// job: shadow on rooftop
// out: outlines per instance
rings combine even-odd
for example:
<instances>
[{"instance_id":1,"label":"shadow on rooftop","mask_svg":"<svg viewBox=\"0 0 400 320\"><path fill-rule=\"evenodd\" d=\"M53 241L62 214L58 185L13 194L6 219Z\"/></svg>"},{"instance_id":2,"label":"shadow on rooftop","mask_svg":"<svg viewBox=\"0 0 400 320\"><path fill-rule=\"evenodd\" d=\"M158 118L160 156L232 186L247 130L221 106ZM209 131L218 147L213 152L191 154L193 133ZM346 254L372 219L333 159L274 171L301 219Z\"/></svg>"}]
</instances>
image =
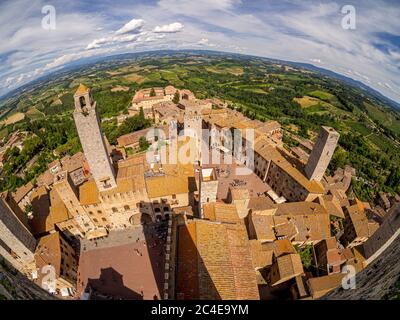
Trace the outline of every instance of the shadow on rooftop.
<instances>
[{"instance_id":1,"label":"shadow on rooftop","mask_svg":"<svg viewBox=\"0 0 400 320\"><path fill-rule=\"evenodd\" d=\"M221 300L222 298L216 287L212 278L207 269L207 265L202 258L193 239L193 234L186 224L177 226L176 239L172 240L177 242L176 248L177 252L175 264L176 265L175 276L175 295L174 299L181 300Z\"/></svg>"}]
</instances>

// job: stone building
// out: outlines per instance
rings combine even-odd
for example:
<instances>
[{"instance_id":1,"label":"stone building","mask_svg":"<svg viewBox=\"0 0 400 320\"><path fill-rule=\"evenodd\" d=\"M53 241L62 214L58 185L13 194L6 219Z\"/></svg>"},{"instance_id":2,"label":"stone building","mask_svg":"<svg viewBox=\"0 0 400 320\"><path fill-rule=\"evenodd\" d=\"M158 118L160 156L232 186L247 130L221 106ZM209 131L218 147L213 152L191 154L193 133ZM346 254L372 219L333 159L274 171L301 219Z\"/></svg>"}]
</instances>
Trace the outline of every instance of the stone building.
<instances>
[{"instance_id":1,"label":"stone building","mask_svg":"<svg viewBox=\"0 0 400 320\"><path fill-rule=\"evenodd\" d=\"M217 199L218 182L215 170L214 168L201 168L199 174L199 209L202 216L203 209L203 205L211 202L215 202Z\"/></svg>"},{"instance_id":2,"label":"stone building","mask_svg":"<svg viewBox=\"0 0 400 320\"><path fill-rule=\"evenodd\" d=\"M307 176L310 180L314 180L321 181L332 157L339 139L340 134L333 129L333 128L322 126L319 133L316 143L311 153L305 169Z\"/></svg>"},{"instance_id":3,"label":"stone building","mask_svg":"<svg viewBox=\"0 0 400 320\"><path fill-rule=\"evenodd\" d=\"M2 256L19 271L31 277L35 267L34 254L36 246L36 240L32 235L29 228L27 218L23 211L18 206L8 192L0 194L0 256Z\"/></svg>"},{"instance_id":4,"label":"stone building","mask_svg":"<svg viewBox=\"0 0 400 320\"><path fill-rule=\"evenodd\" d=\"M204 299L223 300L227 299L236 300L259 299L259 295L255 273L252 264L249 241L247 237L245 225L240 220L233 205L221 204L208 204L206 211L208 220L196 219L187 221L181 225L177 226L178 242L176 246L177 262L177 267L175 286L175 298L179 300L188 299Z\"/></svg>"},{"instance_id":5,"label":"stone building","mask_svg":"<svg viewBox=\"0 0 400 320\"><path fill-rule=\"evenodd\" d=\"M35 259L38 272L37 271L38 276L35 282L40 286L51 293L63 296L71 296L75 293L77 281L78 256L73 248L63 237L61 233L57 232L54 232L41 238L40 238L35 254Z\"/></svg>"},{"instance_id":6,"label":"stone building","mask_svg":"<svg viewBox=\"0 0 400 320\"><path fill-rule=\"evenodd\" d=\"M351 248L362 244L378 229L379 225L376 223L369 222L365 212L365 208L363 204L356 198L355 203L354 203L344 209L345 217L343 224L344 232L340 239L343 244L347 247Z\"/></svg>"},{"instance_id":7,"label":"stone building","mask_svg":"<svg viewBox=\"0 0 400 320\"><path fill-rule=\"evenodd\" d=\"M144 213L151 214L151 206L147 203L149 202L144 178L144 156L140 155L118 162L118 171L116 179L117 187L108 191L99 191L96 184L92 179L85 183L80 188L80 203L85 209L91 219L97 227L109 230L118 229L123 229L131 225L140 223L140 213ZM144 203L142 207L139 203Z\"/></svg>"},{"instance_id":8,"label":"stone building","mask_svg":"<svg viewBox=\"0 0 400 320\"><path fill-rule=\"evenodd\" d=\"M115 174L106 146L106 142L100 128L100 121L95 102L88 88L81 84L76 92L74 96L75 105L75 109L73 114L79 137L87 160L90 168L90 171L96 182L98 189L102 191L111 189L116 187Z\"/></svg>"},{"instance_id":9,"label":"stone building","mask_svg":"<svg viewBox=\"0 0 400 320\"><path fill-rule=\"evenodd\" d=\"M195 152L193 160L197 162L201 161L201 157L202 141L203 140L202 133L202 120L201 107L193 102L184 104L184 135L193 139L192 143L194 143L195 148Z\"/></svg>"},{"instance_id":10,"label":"stone building","mask_svg":"<svg viewBox=\"0 0 400 320\"><path fill-rule=\"evenodd\" d=\"M325 208L318 204L310 202L297 202L277 204L272 204L272 201L267 198L262 199L266 199L264 205L260 205L256 208L251 208L246 219L250 239L257 239L263 242L284 239L288 239L294 244L303 245L316 243L324 239L331 237L329 216Z\"/></svg>"}]
</instances>

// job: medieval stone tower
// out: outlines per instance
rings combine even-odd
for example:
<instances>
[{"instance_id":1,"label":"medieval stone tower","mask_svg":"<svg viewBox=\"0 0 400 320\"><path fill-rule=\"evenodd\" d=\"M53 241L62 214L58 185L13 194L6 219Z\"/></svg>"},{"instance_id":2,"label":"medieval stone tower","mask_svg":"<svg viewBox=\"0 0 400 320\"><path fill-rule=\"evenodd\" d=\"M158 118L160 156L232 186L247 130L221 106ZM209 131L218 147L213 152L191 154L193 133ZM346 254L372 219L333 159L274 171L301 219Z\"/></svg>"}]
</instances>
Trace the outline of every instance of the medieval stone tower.
<instances>
[{"instance_id":1,"label":"medieval stone tower","mask_svg":"<svg viewBox=\"0 0 400 320\"><path fill-rule=\"evenodd\" d=\"M107 151L105 141L100 128L100 121L96 107L96 103L93 99L90 90L81 84L80 85L74 96L75 105L75 109L73 114L75 122L84 153L89 165L92 174L94 178L99 191L105 191L116 187L115 173Z\"/></svg>"},{"instance_id":2,"label":"medieval stone tower","mask_svg":"<svg viewBox=\"0 0 400 320\"><path fill-rule=\"evenodd\" d=\"M201 168L199 174L199 212L201 213L201 217L203 217L203 205L209 203L216 202L217 198L218 182L216 172L214 168Z\"/></svg>"},{"instance_id":3,"label":"medieval stone tower","mask_svg":"<svg viewBox=\"0 0 400 320\"><path fill-rule=\"evenodd\" d=\"M197 162L201 161L202 135L202 117L199 109L194 106L190 106L185 108L184 117L184 132L185 136L189 136L195 139L196 151L193 159Z\"/></svg>"},{"instance_id":4,"label":"medieval stone tower","mask_svg":"<svg viewBox=\"0 0 400 320\"><path fill-rule=\"evenodd\" d=\"M35 265L34 254L36 246L36 241L28 228L26 215L22 212L9 193L6 192L0 195L0 256L2 256L19 271L23 273L28 274L35 269Z\"/></svg>"},{"instance_id":5,"label":"medieval stone tower","mask_svg":"<svg viewBox=\"0 0 400 320\"><path fill-rule=\"evenodd\" d=\"M340 134L330 127L322 126L319 133L316 143L311 153L305 169L306 174L309 179L319 181L322 179L332 157L338 142Z\"/></svg>"}]
</instances>

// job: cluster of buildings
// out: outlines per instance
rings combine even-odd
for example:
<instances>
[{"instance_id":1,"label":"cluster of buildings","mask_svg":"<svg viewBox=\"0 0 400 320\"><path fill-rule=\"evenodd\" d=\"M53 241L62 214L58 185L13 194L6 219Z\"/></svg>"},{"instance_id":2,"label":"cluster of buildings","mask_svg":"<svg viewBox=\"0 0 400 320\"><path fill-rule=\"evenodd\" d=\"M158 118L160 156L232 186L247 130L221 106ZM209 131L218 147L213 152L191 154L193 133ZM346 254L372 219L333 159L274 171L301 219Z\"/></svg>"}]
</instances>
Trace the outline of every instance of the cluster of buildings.
<instances>
[{"instance_id":1,"label":"cluster of buildings","mask_svg":"<svg viewBox=\"0 0 400 320\"><path fill-rule=\"evenodd\" d=\"M337 171L333 177L326 177L325 173L340 136L333 128L322 127L315 144L305 163L284 147L282 140L282 130L278 122L250 120L217 99L198 100L189 90L179 90L171 86L140 90L136 93L129 111L131 115L143 111L164 134L154 136L150 143L161 145L169 156L172 151L167 147L175 140L168 128L173 127L185 137L177 142L178 147L193 139L198 146L206 144L209 151L217 150L223 160L236 159L233 163L208 163L203 160L207 149L197 148L192 163L163 163L157 153L149 160L144 153L129 154L126 149L137 151L140 139L149 133L147 129L119 137L117 146L110 146L101 131L99 115L90 90L81 84L74 96L75 104L74 119L84 152L52 162L46 172L38 178L36 184L28 184L14 194L4 193L0 200L0 254L20 271L41 285L46 284L49 291L65 296L75 294L79 254L75 245L77 240L105 237L112 230L126 229L136 225L170 219L170 224L164 295L164 299L267 299L289 294L293 298L317 298L341 284L343 265L353 265L357 271L365 267L359 247L373 235L380 225L368 217L368 205L356 199L348 199L347 194L354 171L350 166ZM225 146L226 132L235 130L242 132L240 151ZM305 267L300 254L307 247L310 251L311 266ZM50 266L54 267L55 283L49 283L46 270ZM254 164L249 166L250 153L246 147L251 137ZM205 142L201 132L206 129L213 133ZM248 175L238 174L238 169L250 168ZM173 103L175 94L179 94L179 102ZM26 210L29 203L32 210Z\"/></svg>"}]
</instances>

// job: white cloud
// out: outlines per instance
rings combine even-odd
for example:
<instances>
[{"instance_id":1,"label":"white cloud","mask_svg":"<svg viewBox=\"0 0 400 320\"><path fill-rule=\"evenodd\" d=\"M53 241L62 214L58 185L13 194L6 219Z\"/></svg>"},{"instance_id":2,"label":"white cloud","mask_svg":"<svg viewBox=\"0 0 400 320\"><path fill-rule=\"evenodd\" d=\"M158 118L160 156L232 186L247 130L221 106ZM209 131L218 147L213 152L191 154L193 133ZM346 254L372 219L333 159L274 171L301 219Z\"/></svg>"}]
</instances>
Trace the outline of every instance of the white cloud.
<instances>
[{"instance_id":1,"label":"white cloud","mask_svg":"<svg viewBox=\"0 0 400 320\"><path fill-rule=\"evenodd\" d=\"M116 31L115 34L117 34L117 35L126 33L131 32L136 32L140 31L144 24L144 20L140 19L133 19L127 23L121 28Z\"/></svg>"},{"instance_id":2,"label":"white cloud","mask_svg":"<svg viewBox=\"0 0 400 320\"><path fill-rule=\"evenodd\" d=\"M156 33L175 33L181 31L184 27L184 25L178 22L160 26L156 26L153 31Z\"/></svg>"},{"instance_id":3,"label":"white cloud","mask_svg":"<svg viewBox=\"0 0 400 320\"><path fill-rule=\"evenodd\" d=\"M400 101L400 51L391 45L386 52L377 48L374 43L385 45L385 39L379 38L376 33L398 34L398 18L400 14L400 6L386 0L368 1L357 4L357 30L345 30L341 28L340 1L284 1L280 3L261 1L248 2L237 0L210 0L194 1L190 0L126 1L117 0L106 7L102 4L100 9L94 5L91 10L77 10L76 6L67 4L57 11L57 31L45 32L40 25L40 10L45 0L34 1L22 0L13 2L0 2L0 49L0 94L3 94L6 81L8 86L15 86L18 80L22 83L50 70L45 68L57 68L76 59L84 58L82 51L90 55L101 55L103 51L128 52L160 49L212 48L285 60L321 64L328 69L367 83L371 82L373 86L388 96ZM134 13L136 18L125 24L120 22L129 12ZM184 27L184 32L177 32L180 26Z\"/></svg>"}]
</instances>

